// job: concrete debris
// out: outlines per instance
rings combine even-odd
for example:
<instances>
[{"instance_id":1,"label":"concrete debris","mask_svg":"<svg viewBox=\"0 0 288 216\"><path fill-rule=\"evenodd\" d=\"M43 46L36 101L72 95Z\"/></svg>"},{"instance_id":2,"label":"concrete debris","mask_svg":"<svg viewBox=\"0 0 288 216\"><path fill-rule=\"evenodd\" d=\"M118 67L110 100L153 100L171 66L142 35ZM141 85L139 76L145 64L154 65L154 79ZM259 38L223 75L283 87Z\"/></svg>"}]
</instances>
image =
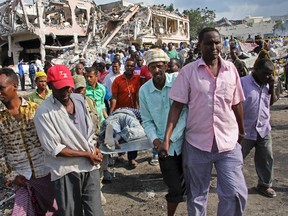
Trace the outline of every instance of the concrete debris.
<instances>
[{"instance_id":1,"label":"concrete debris","mask_svg":"<svg viewBox=\"0 0 288 216\"><path fill-rule=\"evenodd\" d=\"M25 63L35 59L35 56L40 56L43 63L47 60L46 56L52 56L51 62L55 64L65 64L72 68L78 62L80 58L85 59L87 65L91 65L95 60L98 54L113 48L123 49L131 45L136 43L141 45L146 43L153 44L159 44L171 42L177 45L181 42L189 42L189 19L178 12L171 12L167 11L161 6L155 6L148 7L141 4L134 4L123 1L117 1L112 3L100 5L96 5L93 0L53 0L34 0L35 4L31 5L27 4L24 0L11 0L0 4L0 13L1 17L0 22L0 64L3 65L7 61L15 66L22 58Z\"/></svg>"}]
</instances>

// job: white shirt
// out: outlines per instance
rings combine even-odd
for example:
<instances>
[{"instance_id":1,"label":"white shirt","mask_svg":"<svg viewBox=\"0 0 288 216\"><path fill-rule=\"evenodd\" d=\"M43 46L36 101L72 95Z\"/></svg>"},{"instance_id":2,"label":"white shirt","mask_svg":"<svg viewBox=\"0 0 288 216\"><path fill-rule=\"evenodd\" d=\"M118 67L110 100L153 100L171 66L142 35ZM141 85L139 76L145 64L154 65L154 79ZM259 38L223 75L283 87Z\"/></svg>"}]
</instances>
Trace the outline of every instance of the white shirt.
<instances>
[{"instance_id":1,"label":"white shirt","mask_svg":"<svg viewBox=\"0 0 288 216\"><path fill-rule=\"evenodd\" d=\"M102 83L102 84L108 88L109 92L113 93L112 92L112 86L113 82L117 77L121 75L121 73L117 74L116 74L112 72L112 73L107 74Z\"/></svg>"}]
</instances>

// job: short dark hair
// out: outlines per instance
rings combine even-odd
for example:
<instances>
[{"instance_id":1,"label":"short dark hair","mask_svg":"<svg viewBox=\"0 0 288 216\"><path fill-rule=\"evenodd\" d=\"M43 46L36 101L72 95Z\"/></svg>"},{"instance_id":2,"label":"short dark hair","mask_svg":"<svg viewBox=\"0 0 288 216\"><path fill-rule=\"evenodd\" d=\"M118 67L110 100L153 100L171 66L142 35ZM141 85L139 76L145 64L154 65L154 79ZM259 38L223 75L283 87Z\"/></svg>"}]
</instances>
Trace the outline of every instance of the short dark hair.
<instances>
[{"instance_id":1,"label":"short dark hair","mask_svg":"<svg viewBox=\"0 0 288 216\"><path fill-rule=\"evenodd\" d=\"M199 43L202 42L202 41L204 37L204 35L205 33L213 31L218 33L220 35L219 31L217 29L210 27L205 27L207 28L203 28L200 32L198 36L198 41Z\"/></svg>"},{"instance_id":2,"label":"short dark hair","mask_svg":"<svg viewBox=\"0 0 288 216\"><path fill-rule=\"evenodd\" d=\"M125 63L125 66L127 62L130 61L134 62L135 65L135 60L132 58L128 58Z\"/></svg>"},{"instance_id":3,"label":"short dark hair","mask_svg":"<svg viewBox=\"0 0 288 216\"><path fill-rule=\"evenodd\" d=\"M14 70L12 68L4 67L5 68L1 68L0 71L0 75L4 74L5 75L10 79L13 83L14 84L18 86L19 82L18 77Z\"/></svg>"},{"instance_id":4,"label":"short dark hair","mask_svg":"<svg viewBox=\"0 0 288 216\"><path fill-rule=\"evenodd\" d=\"M257 61L254 67L254 70L259 70L265 68L265 67L270 65L271 66L275 69L275 67L273 63L270 59L262 58L264 59L259 59L261 60Z\"/></svg>"},{"instance_id":5,"label":"short dark hair","mask_svg":"<svg viewBox=\"0 0 288 216\"><path fill-rule=\"evenodd\" d=\"M85 68L86 73L94 72L95 75L97 75L97 69L94 67L89 67Z\"/></svg>"},{"instance_id":6,"label":"short dark hair","mask_svg":"<svg viewBox=\"0 0 288 216\"><path fill-rule=\"evenodd\" d=\"M114 64L119 64L117 65L121 66L121 62L119 60L115 60L111 63Z\"/></svg>"},{"instance_id":7,"label":"short dark hair","mask_svg":"<svg viewBox=\"0 0 288 216\"><path fill-rule=\"evenodd\" d=\"M173 62L174 61L176 65L180 68L180 60L177 58L170 58L170 62Z\"/></svg>"}]
</instances>

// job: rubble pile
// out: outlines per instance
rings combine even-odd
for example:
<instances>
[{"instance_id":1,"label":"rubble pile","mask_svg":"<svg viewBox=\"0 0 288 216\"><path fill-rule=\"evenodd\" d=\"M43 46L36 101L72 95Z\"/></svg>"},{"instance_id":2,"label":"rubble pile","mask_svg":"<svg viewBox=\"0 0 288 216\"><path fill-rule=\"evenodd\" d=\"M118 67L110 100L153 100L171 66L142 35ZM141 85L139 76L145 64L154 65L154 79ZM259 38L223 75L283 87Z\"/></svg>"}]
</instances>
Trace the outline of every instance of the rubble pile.
<instances>
[{"instance_id":1,"label":"rubble pile","mask_svg":"<svg viewBox=\"0 0 288 216\"><path fill-rule=\"evenodd\" d=\"M164 7L160 6L155 6L148 7L141 4L128 4L120 1L103 5L96 5L93 0L79 0L75 1L71 0L64 1L60 0L35 0L33 5L29 5L23 0L11 0L0 4L0 13L1 17L0 22L0 64L2 65L5 60L10 58L15 66L22 59L26 62L33 60L33 56L40 56L43 62L46 60L45 55L53 56L52 63L61 63L72 67L81 57L92 64L95 60L98 53L106 52L110 49L115 48L123 49L130 45L134 44L172 42L176 44L189 41L189 19L179 13L166 11Z\"/></svg>"}]
</instances>

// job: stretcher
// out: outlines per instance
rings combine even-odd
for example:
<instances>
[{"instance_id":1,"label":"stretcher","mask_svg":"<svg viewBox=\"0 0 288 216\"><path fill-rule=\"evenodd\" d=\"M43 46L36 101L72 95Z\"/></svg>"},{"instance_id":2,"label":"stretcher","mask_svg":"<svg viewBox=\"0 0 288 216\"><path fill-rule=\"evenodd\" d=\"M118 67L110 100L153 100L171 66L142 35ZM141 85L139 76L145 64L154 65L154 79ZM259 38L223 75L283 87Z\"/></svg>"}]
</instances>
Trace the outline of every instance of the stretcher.
<instances>
[{"instance_id":1,"label":"stretcher","mask_svg":"<svg viewBox=\"0 0 288 216\"><path fill-rule=\"evenodd\" d=\"M113 159L113 165L112 169L113 177L115 178L115 166L114 156L112 155L125 152L135 151L139 151L151 149L153 148L153 146L150 142L147 136L146 137L139 139L134 140L127 142L118 144L122 147L119 149L111 150L106 147L105 145L101 145L100 148L101 153L104 154L110 154Z\"/></svg>"}]
</instances>

